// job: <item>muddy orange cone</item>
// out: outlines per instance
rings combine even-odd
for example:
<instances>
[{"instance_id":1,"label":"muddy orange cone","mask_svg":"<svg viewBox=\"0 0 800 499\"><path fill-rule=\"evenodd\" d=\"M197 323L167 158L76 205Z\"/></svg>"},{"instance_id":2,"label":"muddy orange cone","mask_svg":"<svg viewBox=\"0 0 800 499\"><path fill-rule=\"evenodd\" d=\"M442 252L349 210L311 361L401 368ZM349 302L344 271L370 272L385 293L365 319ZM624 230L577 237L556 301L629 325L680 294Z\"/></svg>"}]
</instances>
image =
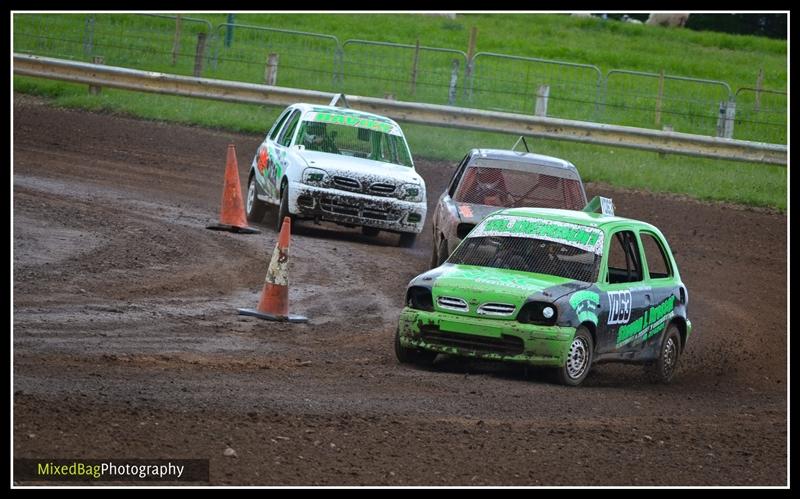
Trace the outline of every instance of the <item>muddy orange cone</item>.
<instances>
[{"instance_id":1,"label":"muddy orange cone","mask_svg":"<svg viewBox=\"0 0 800 499\"><path fill-rule=\"evenodd\" d=\"M220 217L220 223L206 226L206 228L214 230L222 230L240 233L259 233L260 231L256 229L248 227L246 219L238 171L238 164L236 158L235 145L229 144L227 152L227 156L225 176Z\"/></svg>"},{"instance_id":2,"label":"muddy orange cone","mask_svg":"<svg viewBox=\"0 0 800 499\"><path fill-rule=\"evenodd\" d=\"M260 300L256 310L248 309L238 309L239 315L246 315L268 320L298 323L308 321L307 317L289 314L288 293L288 262L291 227L290 216L284 218L278 240L270 262Z\"/></svg>"}]
</instances>

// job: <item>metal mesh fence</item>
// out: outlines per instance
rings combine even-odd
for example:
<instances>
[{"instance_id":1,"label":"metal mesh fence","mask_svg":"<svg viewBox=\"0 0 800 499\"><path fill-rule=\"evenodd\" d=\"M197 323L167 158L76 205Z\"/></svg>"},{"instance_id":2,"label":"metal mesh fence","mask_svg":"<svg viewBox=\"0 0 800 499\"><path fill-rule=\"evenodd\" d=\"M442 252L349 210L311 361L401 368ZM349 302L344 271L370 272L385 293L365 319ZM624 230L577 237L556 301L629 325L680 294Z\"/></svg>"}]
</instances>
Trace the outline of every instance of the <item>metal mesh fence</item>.
<instances>
[{"instance_id":1,"label":"metal mesh fence","mask_svg":"<svg viewBox=\"0 0 800 499\"><path fill-rule=\"evenodd\" d=\"M470 105L480 108L529 114L536 114L581 120L590 120L595 115L600 91L602 90L602 76L600 70L594 66L488 53L479 53L474 56L467 80L467 100Z\"/></svg>"},{"instance_id":2,"label":"metal mesh fence","mask_svg":"<svg viewBox=\"0 0 800 499\"><path fill-rule=\"evenodd\" d=\"M465 173L454 196L456 202L469 203L503 207L542 207L580 210L585 204L578 181L535 172L484 167L469 167Z\"/></svg>"},{"instance_id":3,"label":"metal mesh fence","mask_svg":"<svg viewBox=\"0 0 800 499\"><path fill-rule=\"evenodd\" d=\"M539 239L496 236L468 237L453 253L448 259L448 263L486 267L551 275L588 282L594 281L601 256L588 251L556 242Z\"/></svg>"},{"instance_id":4,"label":"metal mesh fence","mask_svg":"<svg viewBox=\"0 0 800 499\"><path fill-rule=\"evenodd\" d=\"M272 81L267 83L281 86L335 92L339 92L336 77L338 73L339 43L337 38L329 35L271 28L241 24L223 23L214 28L213 47L213 58L211 66L206 73L207 77L266 84L268 79L270 54L275 54L273 70L275 74Z\"/></svg>"},{"instance_id":5,"label":"metal mesh fence","mask_svg":"<svg viewBox=\"0 0 800 499\"><path fill-rule=\"evenodd\" d=\"M610 70L606 76L602 120L607 123L648 128L670 128L674 131L697 134L716 135L720 110L720 103L729 101L730 88L723 82L623 70Z\"/></svg>"},{"instance_id":6,"label":"metal mesh fence","mask_svg":"<svg viewBox=\"0 0 800 499\"><path fill-rule=\"evenodd\" d=\"M788 139L787 133L788 113L788 96L786 92L744 87L736 91L736 115L734 132L738 139L757 141L772 143L786 143Z\"/></svg>"},{"instance_id":7,"label":"metal mesh fence","mask_svg":"<svg viewBox=\"0 0 800 499\"><path fill-rule=\"evenodd\" d=\"M333 92L432 103L658 129L783 144L787 142L788 118L788 97L786 92L742 87L734 95L726 82L624 70L610 70L604 77L596 66L528 57L479 52L469 61L465 53L460 50L362 40L348 40L341 44L335 36L243 24L224 23L214 27L198 14L194 16L151 14L13 14L13 44L16 52L163 72Z\"/></svg>"},{"instance_id":8,"label":"metal mesh fence","mask_svg":"<svg viewBox=\"0 0 800 499\"><path fill-rule=\"evenodd\" d=\"M441 104L457 104L460 77L466 65L466 55L462 51L393 43L375 42L363 40L346 40L343 45L343 58L342 66L343 82L342 91L378 97L390 96L396 100L419 101Z\"/></svg>"},{"instance_id":9,"label":"metal mesh fence","mask_svg":"<svg viewBox=\"0 0 800 499\"><path fill-rule=\"evenodd\" d=\"M76 60L93 61L95 57L102 57L103 64L188 75L195 74L201 69L207 49L207 39L211 26L207 21L193 17L144 14L123 16L108 14L73 15L69 14L15 14L14 33L15 51ZM200 56L198 61L198 45L200 50Z\"/></svg>"}]
</instances>

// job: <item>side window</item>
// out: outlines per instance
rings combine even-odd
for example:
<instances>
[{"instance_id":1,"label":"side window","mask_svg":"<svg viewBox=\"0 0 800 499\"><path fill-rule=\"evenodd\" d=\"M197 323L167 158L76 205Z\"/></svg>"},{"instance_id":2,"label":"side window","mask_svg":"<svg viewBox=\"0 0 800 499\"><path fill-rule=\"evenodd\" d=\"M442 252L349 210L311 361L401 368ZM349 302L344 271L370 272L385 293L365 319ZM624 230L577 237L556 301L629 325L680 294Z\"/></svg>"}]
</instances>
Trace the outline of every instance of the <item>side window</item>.
<instances>
[{"instance_id":1,"label":"side window","mask_svg":"<svg viewBox=\"0 0 800 499\"><path fill-rule=\"evenodd\" d=\"M608 258L608 272L607 279L609 283L637 282L642 280L642 269L639 250L634 234L630 231L618 231L611 237Z\"/></svg>"},{"instance_id":2,"label":"side window","mask_svg":"<svg viewBox=\"0 0 800 499\"><path fill-rule=\"evenodd\" d=\"M284 128L284 130L279 137L278 142L282 145L288 147L291 141L298 123L300 115L300 111L296 109L289 119L287 124Z\"/></svg>"},{"instance_id":3,"label":"side window","mask_svg":"<svg viewBox=\"0 0 800 499\"><path fill-rule=\"evenodd\" d=\"M448 190L448 193L450 197L454 196L455 191L457 187L464 172L465 168L468 163L470 158L469 152L462 160L456 169L453 177L451 180L450 186Z\"/></svg>"},{"instance_id":4,"label":"side window","mask_svg":"<svg viewBox=\"0 0 800 499\"><path fill-rule=\"evenodd\" d=\"M654 234L641 231L640 236L650 277L655 279L671 277L672 274L668 259L664 248Z\"/></svg>"},{"instance_id":5,"label":"side window","mask_svg":"<svg viewBox=\"0 0 800 499\"><path fill-rule=\"evenodd\" d=\"M283 114L270 132L268 136L270 140L276 140L277 137L282 128L282 127L285 122L287 118L291 113L287 110Z\"/></svg>"}]
</instances>

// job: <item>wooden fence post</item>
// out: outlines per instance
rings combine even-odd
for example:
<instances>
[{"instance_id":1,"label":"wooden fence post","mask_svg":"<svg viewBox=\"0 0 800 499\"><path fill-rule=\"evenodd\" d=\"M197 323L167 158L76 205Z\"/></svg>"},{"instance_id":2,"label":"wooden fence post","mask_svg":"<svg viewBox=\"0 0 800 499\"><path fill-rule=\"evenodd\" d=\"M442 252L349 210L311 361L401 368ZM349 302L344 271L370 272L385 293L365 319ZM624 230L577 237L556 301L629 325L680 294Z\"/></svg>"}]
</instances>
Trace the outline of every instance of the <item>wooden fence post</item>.
<instances>
[{"instance_id":1,"label":"wooden fence post","mask_svg":"<svg viewBox=\"0 0 800 499\"><path fill-rule=\"evenodd\" d=\"M102 87L93 85L89 85L89 93L92 95L98 95L101 93ZM100 56L92 56L92 64L104 65L104 57Z\"/></svg>"},{"instance_id":2,"label":"wooden fence post","mask_svg":"<svg viewBox=\"0 0 800 499\"><path fill-rule=\"evenodd\" d=\"M268 55L267 62L265 72L265 83L272 86L276 85L278 68L279 55L276 53L271 53Z\"/></svg>"},{"instance_id":3,"label":"wooden fence post","mask_svg":"<svg viewBox=\"0 0 800 499\"><path fill-rule=\"evenodd\" d=\"M206 37L206 33L200 32L197 36L197 45L196 50L194 67L193 74L195 77L199 77L202 75L203 65L203 57L205 49Z\"/></svg>"},{"instance_id":4,"label":"wooden fence post","mask_svg":"<svg viewBox=\"0 0 800 499\"><path fill-rule=\"evenodd\" d=\"M659 76L658 90L658 94L656 103L655 118L655 123L658 127L661 122L661 118L662 104L664 84L664 70L662 69Z\"/></svg>"},{"instance_id":5,"label":"wooden fence post","mask_svg":"<svg viewBox=\"0 0 800 499\"><path fill-rule=\"evenodd\" d=\"M173 45L172 52L172 66L175 66L180 49L181 25L181 15L177 13L176 17L175 28L175 32Z\"/></svg>"}]
</instances>

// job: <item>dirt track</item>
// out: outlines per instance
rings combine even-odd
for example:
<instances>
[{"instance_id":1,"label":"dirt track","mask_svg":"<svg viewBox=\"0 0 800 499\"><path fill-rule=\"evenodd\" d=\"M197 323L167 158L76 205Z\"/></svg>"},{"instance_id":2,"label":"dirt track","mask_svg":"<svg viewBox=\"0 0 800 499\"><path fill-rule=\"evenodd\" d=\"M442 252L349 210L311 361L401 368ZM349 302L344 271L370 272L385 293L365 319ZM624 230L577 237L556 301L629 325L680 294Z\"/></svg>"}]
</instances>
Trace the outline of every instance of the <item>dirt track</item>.
<instances>
[{"instance_id":1,"label":"dirt track","mask_svg":"<svg viewBox=\"0 0 800 499\"><path fill-rule=\"evenodd\" d=\"M671 243L690 294L689 311L695 330L673 385L648 385L637 366L596 365L583 387L571 389L552 384L544 373L488 363L465 364L444 358L429 370L397 365L391 343L406 283L430 262L428 230L413 249L396 248L396 236L363 237L357 230L298 223L291 242L291 311L311 317L309 325L277 325L235 315L235 308L255 306L277 235L264 223L260 235L238 235L204 229L217 218L227 143L236 143L242 180L260 137L50 108L27 96L14 96L13 224L14 228L14 458L209 458L212 484L269 485L785 485L787 481L787 417L786 216L588 184L588 195L612 195L620 214L658 224ZM452 165L416 159L417 167L426 180L431 205L450 177ZM222 456L227 445L235 449L238 457Z\"/></svg>"}]
</instances>

